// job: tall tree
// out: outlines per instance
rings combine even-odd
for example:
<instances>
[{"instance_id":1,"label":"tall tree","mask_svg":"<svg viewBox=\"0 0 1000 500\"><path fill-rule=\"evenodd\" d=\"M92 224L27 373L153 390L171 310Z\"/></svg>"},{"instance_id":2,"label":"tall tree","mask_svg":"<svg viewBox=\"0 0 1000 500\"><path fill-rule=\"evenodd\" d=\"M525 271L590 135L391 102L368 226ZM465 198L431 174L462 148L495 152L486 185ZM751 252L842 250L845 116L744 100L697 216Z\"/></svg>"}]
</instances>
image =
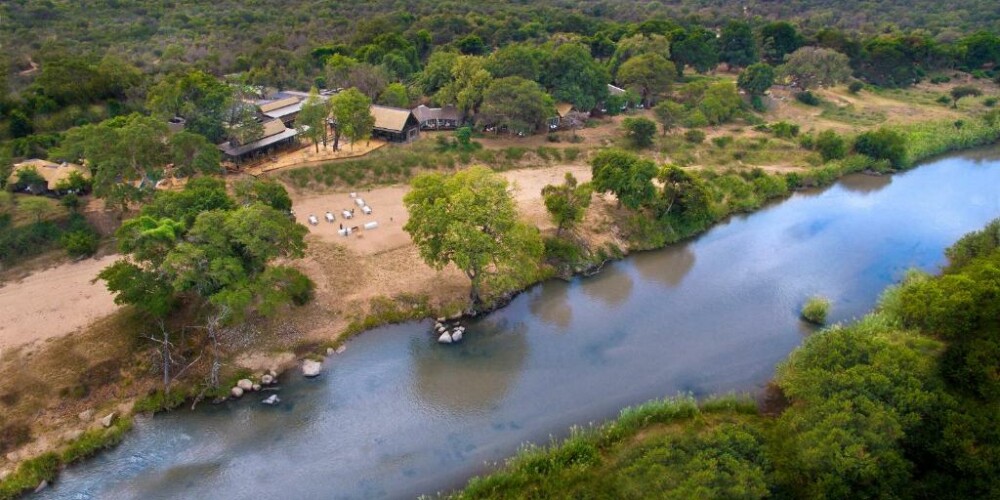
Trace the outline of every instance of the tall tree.
<instances>
[{"instance_id":1,"label":"tall tree","mask_svg":"<svg viewBox=\"0 0 1000 500\"><path fill-rule=\"evenodd\" d=\"M619 205L623 205L631 209L637 209L654 201L656 194L656 188L652 181L657 174L657 168L651 160L641 158L634 154L618 149L607 149L601 151L591 160L592 172L592 185L596 191L613 193L617 197Z\"/></svg>"},{"instance_id":2,"label":"tall tree","mask_svg":"<svg viewBox=\"0 0 1000 500\"><path fill-rule=\"evenodd\" d=\"M330 103L331 113L335 122L335 134L334 150L339 147L339 138L341 134L351 141L352 145L356 142L370 138L374 126L375 120L371 112L371 100L357 89L351 88L337 94L331 98Z\"/></svg>"},{"instance_id":3,"label":"tall tree","mask_svg":"<svg viewBox=\"0 0 1000 500\"><path fill-rule=\"evenodd\" d=\"M618 70L618 82L626 88L635 92L641 96L642 102L647 107L653 104L661 96L668 93L676 73L675 65L659 54L648 53L636 56L625 62Z\"/></svg>"},{"instance_id":4,"label":"tall tree","mask_svg":"<svg viewBox=\"0 0 1000 500\"><path fill-rule=\"evenodd\" d=\"M408 90L404 84L397 82L388 85L384 91L379 96L377 102L383 105L402 108L408 108L410 104L410 99Z\"/></svg>"},{"instance_id":5,"label":"tall tree","mask_svg":"<svg viewBox=\"0 0 1000 500\"><path fill-rule=\"evenodd\" d=\"M644 117L628 117L623 120L622 125L627 139L635 146L639 148L645 148L651 146L656 132L656 123Z\"/></svg>"},{"instance_id":6,"label":"tall tree","mask_svg":"<svg viewBox=\"0 0 1000 500\"><path fill-rule=\"evenodd\" d=\"M751 65L759 60L759 51L750 24L744 21L731 21L722 30L719 41L720 49L720 60L732 66L742 68Z\"/></svg>"},{"instance_id":7,"label":"tall tree","mask_svg":"<svg viewBox=\"0 0 1000 500\"><path fill-rule=\"evenodd\" d=\"M786 61L779 69L781 73L794 79L803 89L817 87L829 86L844 82L850 77L851 71L847 56L830 49L813 47L802 47L787 56Z\"/></svg>"},{"instance_id":8,"label":"tall tree","mask_svg":"<svg viewBox=\"0 0 1000 500\"><path fill-rule=\"evenodd\" d=\"M556 236L559 236L564 229L571 229L582 220L591 202L593 189L589 182L580 184L574 175L567 171L562 185L546 185L541 192L547 210L557 226Z\"/></svg>"},{"instance_id":9,"label":"tall tree","mask_svg":"<svg viewBox=\"0 0 1000 500\"><path fill-rule=\"evenodd\" d=\"M761 29L760 35L763 51L763 55L766 60L773 65L781 64L784 60L785 56L793 52L804 44L804 39L793 25L785 21L776 21L764 25Z\"/></svg>"},{"instance_id":10,"label":"tall tree","mask_svg":"<svg viewBox=\"0 0 1000 500\"><path fill-rule=\"evenodd\" d=\"M695 26L686 31L678 30L672 36L671 58L675 63L678 76L682 75L685 66L690 66L700 73L705 73L715 68L719 61L719 53L715 33L699 26Z\"/></svg>"},{"instance_id":11,"label":"tall tree","mask_svg":"<svg viewBox=\"0 0 1000 500\"><path fill-rule=\"evenodd\" d=\"M482 102L484 92L493 80L492 76L485 68L485 59L469 56L460 56L455 62L452 68L452 78L439 91L435 96L435 100L441 104L452 104L458 107L463 113L470 114L477 113Z\"/></svg>"},{"instance_id":12,"label":"tall tree","mask_svg":"<svg viewBox=\"0 0 1000 500\"><path fill-rule=\"evenodd\" d=\"M745 68L739 75L737 81L738 87L744 90L753 96L761 96L774 84L775 74L774 68L765 63L755 63Z\"/></svg>"},{"instance_id":13,"label":"tall tree","mask_svg":"<svg viewBox=\"0 0 1000 500\"><path fill-rule=\"evenodd\" d=\"M609 63L609 67L612 74L617 76L620 66L630 59L639 55L646 54L655 54L669 59L671 54L670 47L670 40L665 36L661 34L644 34L641 33L623 38L616 44L614 53Z\"/></svg>"},{"instance_id":14,"label":"tall tree","mask_svg":"<svg viewBox=\"0 0 1000 500\"><path fill-rule=\"evenodd\" d=\"M588 49L581 44L567 43L556 48L542 76L542 82L556 100L572 103L577 110L588 111L607 98L608 93L607 86L610 82L610 75L606 69L592 57Z\"/></svg>"},{"instance_id":15,"label":"tall tree","mask_svg":"<svg viewBox=\"0 0 1000 500\"><path fill-rule=\"evenodd\" d=\"M308 96L303 103L300 111L296 119L296 126L299 130L300 135L312 141L315 147L316 152L319 153L319 143L322 142L326 147L327 127L327 120L330 114L330 103L320 98L317 88L313 87L310 91Z\"/></svg>"},{"instance_id":16,"label":"tall tree","mask_svg":"<svg viewBox=\"0 0 1000 500\"><path fill-rule=\"evenodd\" d=\"M664 100L657 104L653 109L654 115L661 126L664 135L670 132L684 116L686 111L682 104L668 100Z\"/></svg>"},{"instance_id":17,"label":"tall tree","mask_svg":"<svg viewBox=\"0 0 1000 500\"><path fill-rule=\"evenodd\" d=\"M214 143L221 141L224 135L223 125L226 111L233 101L233 92L230 87L213 76L197 70L184 73L173 73L165 77L150 89L147 100L147 106L154 115L162 119L181 117L186 120L185 129L204 136Z\"/></svg>"},{"instance_id":18,"label":"tall tree","mask_svg":"<svg viewBox=\"0 0 1000 500\"><path fill-rule=\"evenodd\" d=\"M510 132L519 132L529 134L534 132L550 117L555 113L552 100L537 83L515 76L494 80L483 94L483 102L478 120L484 124L507 128Z\"/></svg>"},{"instance_id":19,"label":"tall tree","mask_svg":"<svg viewBox=\"0 0 1000 500\"><path fill-rule=\"evenodd\" d=\"M419 249L421 256L427 264L439 270L452 263L469 278L471 283L470 298L473 308L481 307L483 287L487 282L501 289L524 280L533 273L542 254L542 244L537 229L518 220L516 206L505 179L484 167L477 166L449 175L434 173L419 176L412 181L412 190L403 197L410 217L404 227Z\"/></svg>"}]
</instances>

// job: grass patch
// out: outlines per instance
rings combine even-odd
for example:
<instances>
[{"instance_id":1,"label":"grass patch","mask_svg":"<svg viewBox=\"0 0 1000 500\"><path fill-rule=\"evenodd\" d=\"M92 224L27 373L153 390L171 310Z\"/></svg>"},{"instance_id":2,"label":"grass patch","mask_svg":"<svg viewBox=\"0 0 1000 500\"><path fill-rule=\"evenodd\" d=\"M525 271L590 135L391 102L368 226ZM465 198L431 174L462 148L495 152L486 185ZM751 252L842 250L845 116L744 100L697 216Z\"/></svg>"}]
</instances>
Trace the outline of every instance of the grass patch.
<instances>
[{"instance_id":1,"label":"grass patch","mask_svg":"<svg viewBox=\"0 0 1000 500\"><path fill-rule=\"evenodd\" d=\"M804 304L801 311L801 316L806 320L814 324L821 325L825 323L827 318L830 307L830 301L824 297L820 296L812 296Z\"/></svg>"},{"instance_id":2,"label":"grass patch","mask_svg":"<svg viewBox=\"0 0 1000 500\"><path fill-rule=\"evenodd\" d=\"M885 112L879 110L865 109L858 109L854 105L840 106L828 101L823 101L821 105L822 111L819 116L826 119L856 126L865 127L874 126L884 122L888 119Z\"/></svg>"}]
</instances>

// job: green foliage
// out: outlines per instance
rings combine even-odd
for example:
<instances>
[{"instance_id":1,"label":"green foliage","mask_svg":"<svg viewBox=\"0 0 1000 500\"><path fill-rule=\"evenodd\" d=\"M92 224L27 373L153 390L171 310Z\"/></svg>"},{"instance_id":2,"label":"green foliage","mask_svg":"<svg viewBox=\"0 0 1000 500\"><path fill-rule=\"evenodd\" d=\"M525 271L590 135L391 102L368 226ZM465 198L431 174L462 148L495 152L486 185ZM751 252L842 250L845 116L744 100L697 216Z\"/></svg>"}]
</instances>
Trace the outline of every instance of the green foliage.
<instances>
[{"instance_id":1,"label":"green foliage","mask_svg":"<svg viewBox=\"0 0 1000 500\"><path fill-rule=\"evenodd\" d=\"M846 81L851 74L849 63L847 56L830 49L818 47L801 47L786 57L785 62L780 68L780 73L798 82L803 89L830 86Z\"/></svg>"},{"instance_id":2,"label":"green foliage","mask_svg":"<svg viewBox=\"0 0 1000 500\"><path fill-rule=\"evenodd\" d=\"M60 458L58 454L52 452L48 452L31 459L22 462L14 472L0 483L0 499L14 499L26 492L34 489L43 481L51 481L55 476L60 465Z\"/></svg>"},{"instance_id":3,"label":"green foliage","mask_svg":"<svg viewBox=\"0 0 1000 500\"><path fill-rule=\"evenodd\" d=\"M706 135L703 131L699 130L689 130L685 132L684 137L686 141L695 144L699 144L705 141Z\"/></svg>"},{"instance_id":4,"label":"green foliage","mask_svg":"<svg viewBox=\"0 0 1000 500\"><path fill-rule=\"evenodd\" d=\"M296 127L299 131L299 135L310 140L318 153L320 144L321 140L325 145L327 134L327 121L331 111L331 106L330 102L324 101L320 98L316 87L312 87L306 100L302 102L301 108L296 118Z\"/></svg>"},{"instance_id":5,"label":"green foliage","mask_svg":"<svg viewBox=\"0 0 1000 500\"><path fill-rule=\"evenodd\" d=\"M652 53L644 53L629 59L622 64L617 73L617 80L623 87L639 94L644 105L649 105L660 97L668 93L676 75L676 69L673 63L667 60L663 55Z\"/></svg>"},{"instance_id":6,"label":"green foliage","mask_svg":"<svg viewBox=\"0 0 1000 500\"><path fill-rule=\"evenodd\" d=\"M962 97L977 96L982 95L982 91L976 87L965 85L961 85L952 88L950 92L953 102L953 107L957 107L958 102Z\"/></svg>"},{"instance_id":7,"label":"green foliage","mask_svg":"<svg viewBox=\"0 0 1000 500\"><path fill-rule=\"evenodd\" d=\"M785 59L785 56L792 53L804 44L804 40L795 27L790 23L786 21L777 21L766 24L762 27L759 34L762 46L763 58L773 65L782 63Z\"/></svg>"},{"instance_id":8,"label":"green foliage","mask_svg":"<svg viewBox=\"0 0 1000 500\"><path fill-rule=\"evenodd\" d=\"M625 132L625 136L636 148L643 148L651 146L656 132L656 124L651 120L641 117L628 117L623 120L622 125Z\"/></svg>"},{"instance_id":9,"label":"green foliage","mask_svg":"<svg viewBox=\"0 0 1000 500\"><path fill-rule=\"evenodd\" d=\"M286 212L292 209L292 201L283 185L271 179L254 178L237 181L233 186L236 203L246 206L259 202L277 210ZM219 204L220 209L230 206L221 199L225 195L224 186L216 185L207 188Z\"/></svg>"},{"instance_id":10,"label":"green foliage","mask_svg":"<svg viewBox=\"0 0 1000 500\"><path fill-rule=\"evenodd\" d=\"M875 131L864 132L856 137L854 144L854 151L859 154L865 155L877 160L887 160L895 168L905 167L906 143L904 136L898 132L885 128L881 128Z\"/></svg>"},{"instance_id":11,"label":"green foliage","mask_svg":"<svg viewBox=\"0 0 1000 500\"><path fill-rule=\"evenodd\" d=\"M764 94L773 85L775 77L775 72L773 67L765 63L756 63L747 67L739 74L737 82L738 87L744 90L753 96L759 96Z\"/></svg>"},{"instance_id":12,"label":"green foliage","mask_svg":"<svg viewBox=\"0 0 1000 500\"><path fill-rule=\"evenodd\" d=\"M65 233L60 237L60 243L70 256L79 258L93 255L98 249L100 239L98 235L91 230L78 230Z\"/></svg>"},{"instance_id":13,"label":"green foliage","mask_svg":"<svg viewBox=\"0 0 1000 500\"><path fill-rule=\"evenodd\" d=\"M377 102L380 104L393 107L406 108L410 108L410 99L408 89L401 83L395 82L388 85L379 96Z\"/></svg>"},{"instance_id":14,"label":"green foliage","mask_svg":"<svg viewBox=\"0 0 1000 500\"><path fill-rule=\"evenodd\" d=\"M552 100L537 83L514 76L493 80L483 93L482 105L478 119L481 124L499 127L506 127L508 131L531 134L544 124L547 119L555 114Z\"/></svg>"},{"instance_id":15,"label":"green foliage","mask_svg":"<svg viewBox=\"0 0 1000 500\"><path fill-rule=\"evenodd\" d=\"M777 137L782 138L791 138L797 136L799 132L799 126L796 124L783 121L774 123L769 126L770 131Z\"/></svg>"},{"instance_id":16,"label":"green foliage","mask_svg":"<svg viewBox=\"0 0 1000 500\"><path fill-rule=\"evenodd\" d=\"M720 47L720 60L732 66L748 68L759 60L759 51L750 24L744 21L731 21L722 29L719 43Z\"/></svg>"},{"instance_id":17,"label":"green foliage","mask_svg":"<svg viewBox=\"0 0 1000 500\"><path fill-rule=\"evenodd\" d=\"M351 88L337 94L330 99L331 116L333 117L338 135L343 135L353 143L370 138L375 121L370 111L371 99L356 89Z\"/></svg>"},{"instance_id":18,"label":"green foliage","mask_svg":"<svg viewBox=\"0 0 1000 500\"><path fill-rule=\"evenodd\" d=\"M809 91L803 91L795 94L795 98L800 102L809 106L819 106L822 101L816 95Z\"/></svg>"},{"instance_id":19,"label":"green foliage","mask_svg":"<svg viewBox=\"0 0 1000 500\"><path fill-rule=\"evenodd\" d=\"M856 80L851 82L848 86L848 91L852 94L858 94L864 88L864 84L861 82Z\"/></svg>"},{"instance_id":20,"label":"green foliage","mask_svg":"<svg viewBox=\"0 0 1000 500\"><path fill-rule=\"evenodd\" d=\"M811 296L805 303L802 308L801 313L802 317L808 321L815 324L825 324L830 306L830 301L824 297L820 296Z\"/></svg>"},{"instance_id":21,"label":"green foliage","mask_svg":"<svg viewBox=\"0 0 1000 500\"><path fill-rule=\"evenodd\" d=\"M98 277L106 282L117 303L133 305L153 316L165 316L182 295L213 305L224 313L225 321L234 321L251 312L269 316L281 304L289 302L301 303L311 295L311 285L298 271L268 265L274 259L299 257L303 254L305 228L289 219L287 213L257 201L239 207L226 195L223 182L213 179L197 179L186 184L184 191L159 193L153 203L145 207L139 217L127 220L116 232L120 252L131 257L127 260L120 260L103 270ZM246 195L285 201L273 188L240 190Z\"/></svg>"},{"instance_id":22,"label":"green foliage","mask_svg":"<svg viewBox=\"0 0 1000 500\"><path fill-rule=\"evenodd\" d=\"M592 173L592 183L596 191L613 193L617 198L619 204L635 210L653 201L655 197L655 187L652 182L657 173L657 168L653 162L639 157L632 153L616 149L607 149L599 152L591 159Z\"/></svg>"},{"instance_id":23,"label":"green foliage","mask_svg":"<svg viewBox=\"0 0 1000 500\"><path fill-rule=\"evenodd\" d=\"M669 100L663 100L654 106L653 110L654 115L661 126L664 135L670 132L673 128L677 126L684 116L685 111L683 105Z\"/></svg>"},{"instance_id":24,"label":"green foliage","mask_svg":"<svg viewBox=\"0 0 1000 500\"><path fill-rule=\"evenodd\" d=\"M832 130L828 129L821 132L817 135L814 145L816 150L821 154L824 162L828 162L834 160L841 159L845 157L847 153L847 141Z\"/></svg>"},{"instance_id":25,"label":"green foliage","mask_svg":"<svg viewBox=\"0 0 1000 500\"><path fill-rule=\"evenodd\" d=\"M563 229L572 229L578 222L582 220L591 201L593 189L590 183L578 184L577 179L567 171L563 185L546 185L541 192L547 210L557 225L557 236L561 234Z\"/></svg>"},{"instance_id":26,"label":"green foliage","mask_svg":"<svg viewBox=\"0 0 1000 500\"><path fill-rule=\"evenodd\" d=\"M710 85L706 90L703 99L699 104L698 107L710 124L716 125L724 123L732 119L742 106L742 100L737 92L736 85L731 82L718 82Z\"/></svg>"},{"instance_id":27,"label":"green foliage","mask_svg":"<svg viewBox=\"0 0 1000 500\"><path fill-rule=\"evenodd\" d=\"M570 102L577 110L590 110L608 97L607 85L610 81L610 75L605 67L592 58L587 47L573 43L567 43L558 46L553 52L543 71L541 82L556 101Z\"/></svg>"},{"instance_id":28,"label":"green foliage","mask_svg":"<svg viewBox=\"0 0 1000 500\"><path fill-rule=\"evenodd\" d=\"M674 31L671 35L671 57L675 64L679 77L686 66L690 66L700 73L705 73L715 68L719 61L719 55L716 37L715 33L700 26L695 25L686 30L681 29Z\"/></svg>"},{"instance_id":29,"label":"green foliage","mask_svg":"<svg viewBox=\"0 0 1000 500\"><path fill-rule=\"evenodd\" d=\"M454 264L471 280L470 298L474 308L482 305L482 289L487 282L502 291L513 284L520 283L534 273L543 251L543 245L537 229L518 220L516 208L505 180L483 167L472 167L451 175L425 174L413 179L411 191L403 198L410 218L404 227L416 244L424 261L432 267L440 269L449 264Z\"/></svg>"}]
</instances>

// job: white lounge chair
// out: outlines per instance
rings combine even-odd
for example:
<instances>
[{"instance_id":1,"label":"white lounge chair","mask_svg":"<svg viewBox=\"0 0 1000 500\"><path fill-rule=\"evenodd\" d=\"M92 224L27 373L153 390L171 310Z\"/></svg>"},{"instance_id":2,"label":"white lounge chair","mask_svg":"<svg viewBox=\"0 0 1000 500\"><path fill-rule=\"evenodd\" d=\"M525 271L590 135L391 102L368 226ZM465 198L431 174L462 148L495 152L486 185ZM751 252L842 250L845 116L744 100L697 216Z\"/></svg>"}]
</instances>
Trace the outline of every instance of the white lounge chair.
<instances>
[{"instance_id":1,"label":"white lounge chair","mask_svg":"<svg viewBox=\"0 0 1000 500\"><path fill-rule=\"evenodd\" d=\"M329 211L325 213L325 217L326 221L330 223L333 223L335 219L335 216Z\"/></svg>"}]
</instances>

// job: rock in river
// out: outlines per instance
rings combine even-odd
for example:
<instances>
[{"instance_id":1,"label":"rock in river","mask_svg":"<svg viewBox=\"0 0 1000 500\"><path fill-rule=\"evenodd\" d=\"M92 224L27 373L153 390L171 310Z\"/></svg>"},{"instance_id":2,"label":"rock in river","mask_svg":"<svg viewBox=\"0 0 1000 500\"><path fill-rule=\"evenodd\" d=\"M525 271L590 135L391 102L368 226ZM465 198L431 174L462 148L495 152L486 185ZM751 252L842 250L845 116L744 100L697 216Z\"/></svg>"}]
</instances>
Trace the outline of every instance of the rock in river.
<instances>
[{"instance_id":1,"label":"rock in river","mask_svg":"<svg viewBox=\"0 0 1000 500\"><path fill-rule=\"evenodd\" d=\"M450 334L446 331L440 335L438 339L439 344L440 343L449 344L453 342L453 339Z\"/></svg>"},{"instance_id":2,"label":"rock in river","mask_svg":"<svg viewBox=\"0 0 1000 500\"><path fill-rule=\"evenodd\" d=\"M232 387L231 392L232 396L238 398L242 397L244 393L243 389L239 387Z\"/></svg>"},{"instance_id":3,"label":"rock in river","mask_svg":"<svg viewBox=\"0 0 1000 500\"><path fill-rule=\"evenodd\" d=\"M303 362L302 369L303 375L307 377L315 377L319 375L321 371L322 365L320 362L311 360L306 360Z\"/></svg>"},{"instance_id":4,"label":"rock in river","mask_svg":"<svg viewBox=\"0 0 1000 500\"><path fill-rule=\"evenodd\" d=\"M241 379L237 382L237 386L245 392L251 390L253 386L253 382L251 380L247 379Z\"/></svg>"},{"instance_id":5,"label":"rock in river","mask_svg":"<svg viewBox=\"0 0 1000 500\"><path fill-rule=\"evenodd\" d=\"M281 399L275 394L273 394L263 400L262 401L263 404L270 405L275 405L279 403Z\"/></svg>"}]
</instances>

